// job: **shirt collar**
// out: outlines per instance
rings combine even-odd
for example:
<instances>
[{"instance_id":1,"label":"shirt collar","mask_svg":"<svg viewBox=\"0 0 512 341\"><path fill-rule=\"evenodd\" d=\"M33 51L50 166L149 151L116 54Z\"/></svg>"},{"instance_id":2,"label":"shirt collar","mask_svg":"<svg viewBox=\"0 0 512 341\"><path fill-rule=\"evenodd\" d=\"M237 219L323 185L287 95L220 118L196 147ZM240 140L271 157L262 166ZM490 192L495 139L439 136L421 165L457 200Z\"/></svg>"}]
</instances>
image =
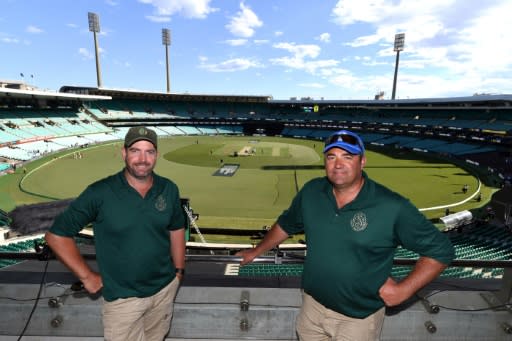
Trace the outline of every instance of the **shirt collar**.
<instances>
[{"instance_id":1,"label":"shirt collar","mask_svg":"<svg viewBox=\"0 0 512 341\"><path fill-rule=\"evenodd\" d=\"M118 171L117 176L122 186L127 189L132 189L132 188L128 182L125 175L125 168L123 168L119 173ZM153 189L159 186L159 181L160 183L161 179L157 174L153 172L152 174L153 178L153 184L148 194L153 191Z\"/></svg>"},{"instance_id":2,"label":"shirt collar","mask_svg":"<svg viewBox=\"0 0 512 341\"><path fill-rule=\"evenodd\" d=\"M371 185L371 181L365 171L362 171L362 175L364 179L364 183L355 199L349 204L350 206L354 205L357 207L364 203L365 200L373 195L372 192L374 187ZM334 198L333 189L332 185L326 175L324 178L325 182L323 188L323 189L327 194L330 197Z\"/></svg>"}]
</instances>

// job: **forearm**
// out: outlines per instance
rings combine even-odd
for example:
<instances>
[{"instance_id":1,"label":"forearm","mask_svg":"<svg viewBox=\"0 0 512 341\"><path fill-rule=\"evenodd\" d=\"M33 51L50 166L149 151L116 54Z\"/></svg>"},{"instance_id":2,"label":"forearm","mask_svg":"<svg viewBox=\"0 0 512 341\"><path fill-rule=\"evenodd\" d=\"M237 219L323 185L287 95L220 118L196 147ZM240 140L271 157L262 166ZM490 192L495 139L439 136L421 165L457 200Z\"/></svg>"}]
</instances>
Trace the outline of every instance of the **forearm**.
<instances>
[{"instance_id":1,"label":"forearm","mask_svg":"<svg viewBox=\"0 0 512 341\"><path fill-rule=\"evenodd\" d=\"M398 283L390 277L386 281L379 290L379 294L381 298L387 306L394 306L402 303L435 278L446 268L446 265L434 259L426 257L420 257L410 274L404 279Z\"/></svg>"},{"instance_id":2,"label":"forearm","mask_svg":"<svg viewBox=\"0 0 512 341\"><path fill-rule=\"evenodd\" d=\"M289 237L288 233L284 231L278 223L275 223L270 230L266 233L264 239L253 249L259 255L272 249L281 243Z\"/></svg>"},{"instance_id":3,"label":"forearm","mask_svg":"<svg viewBox=\"0 0 512 341\"><path fill-rule=\"evenodd\" d=\"M426 257L420 257L417 262L410 274L399 283L401 289L408 293L408 297L412 296L415 293L437 277L438 277L443 270L448 266L434 259Z\"/></svg>"},{"instance_id":4,"label":"forearm","mask_svg":"<svg viewBox=\"0 0 512 341\"><path fill-rule=\"evenodd\" d=\"M240 264L243 265L247 264L253 261L256 257L278 245L288 238L288 233L283 230L277 222L272 227L266 234L262 241L255 247L251 249L245 249L238 252L234 255L242 257Z\"/></svg>"},{"instance_id":5,"label":"forearm","mask_svg":"<svg viewBox=\"0 0 512 341\"><path fill-rule=\"evenodd\" d=\"M185 236L185 229L183 228L178 230L174 230L170 232L171 251L171 255L175 268L179 268L184 269L185 267L185 251L186 247Z\"/></svg>"},{"instance_id":6,"label":"forearm","mask_svg":"<svg viewBox=\"0 0 512 341\"><path fill-rule=\"evenodd\" d=\"M91 269L82 256L73 238L67 237L59 236L48 231L45 235L45 240L60 261L65 265L82 281L88 278L93 271Z\"/></svg>"}]
</instances>

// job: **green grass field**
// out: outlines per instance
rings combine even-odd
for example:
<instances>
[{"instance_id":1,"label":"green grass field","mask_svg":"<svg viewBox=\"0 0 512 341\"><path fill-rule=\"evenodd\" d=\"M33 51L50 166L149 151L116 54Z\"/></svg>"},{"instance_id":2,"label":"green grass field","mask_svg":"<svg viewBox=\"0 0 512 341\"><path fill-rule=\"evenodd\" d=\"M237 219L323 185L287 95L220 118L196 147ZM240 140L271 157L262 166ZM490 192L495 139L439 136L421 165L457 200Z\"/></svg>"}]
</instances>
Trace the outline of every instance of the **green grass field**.
<instances>
[{"instance_id":1,"label":"green grass field","mask_svg":"<svg viewBox=\"0 0 512 341\"><path fill-rule=\"evenodd\" d=\"M321 142L315 141L270 137L253 137L196 136L159 139L159 156L156 173L170 178L178 184L182 197L188 197L195 212L201 214L197 225L207 227L258 228L270 224L290 203L298 188L311 178L324 175ZM31 163L26 166L26 175L21 168L14 173L0 177L0 208L8 212L19 205L75 197L90 183L120 170L123 166L120 153L121 143L117 142L81 150L84 157L80 159L73 158L72 151L62 152ZM478 179L463 169L448 163L423 157L419 160L417 154L393 152L387 155L368 151L367 156L368 160L366 170L370 177L407 197L420 208L445 205L459 202L470 196L478 188ZM450 208L452 212L478 207L489 199L494 188L482 187L483 200L479 203L473 200L460 206ZM240 164L233 177L212 176L224 164ZM424 212L430 218L444 216L444 209ZM466 183L471 188L467 194L463 194L461 188ZM244 150L250 151L245 157Z\"/></svg>"}]
</instances>

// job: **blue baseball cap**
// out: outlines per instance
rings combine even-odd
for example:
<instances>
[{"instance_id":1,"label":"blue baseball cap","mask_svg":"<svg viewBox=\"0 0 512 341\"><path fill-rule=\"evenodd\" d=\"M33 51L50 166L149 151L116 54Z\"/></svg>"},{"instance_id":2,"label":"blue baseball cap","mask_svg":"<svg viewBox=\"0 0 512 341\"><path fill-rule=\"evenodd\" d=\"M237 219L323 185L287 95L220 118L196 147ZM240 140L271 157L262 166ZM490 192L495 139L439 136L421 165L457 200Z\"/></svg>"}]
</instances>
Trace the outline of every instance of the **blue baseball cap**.
<instances>
[{"instance_id":1,"label":"blue baseball cap","mask_svg":"<svg viewBox=\"0 0 512 341\"><path fill-rule=\"evenodd\" d=\"M325 141L325 146L323 152L325 153L332 148L336 147L341 148L345 150L351 154L358 155L363 155L365 150L363 142L361 138L356 134L350 131L346 130L341 130L334 133L328 137Z\"/></svg>"}]
</instances>

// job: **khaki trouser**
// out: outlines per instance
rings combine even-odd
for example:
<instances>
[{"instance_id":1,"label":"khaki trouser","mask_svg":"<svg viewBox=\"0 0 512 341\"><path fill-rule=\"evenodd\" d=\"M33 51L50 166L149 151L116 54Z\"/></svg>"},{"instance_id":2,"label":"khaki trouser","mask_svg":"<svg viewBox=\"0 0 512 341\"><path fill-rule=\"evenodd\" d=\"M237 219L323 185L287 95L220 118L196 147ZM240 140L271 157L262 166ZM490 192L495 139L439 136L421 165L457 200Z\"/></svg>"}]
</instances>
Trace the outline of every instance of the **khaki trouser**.
<instances>
[{"instance_id":1,"label":"khaki trouser","mask_svg":"<svg viewBox=\"0 0 512 341\"><path fill-rule=\"evenodd\" d=\"M170 324L173 312L173 307L174 301L179 285L179 279L175 278L173 281L153 296L142 298L133 297L120 299L115 300L111 302L104 302L103 307L103 315L104 339L108 341L162 341L170 329Z\"/></svg>"},{"instance_id":2,"label":"khaki trouser","mask_svg":"<svg viewBox=\"0 0 512 341\"><path fill-rule=\"evenodd\" d=\"M303 303L299 314L296 321L298 337L302 341L326 341L331 340L342 341L372 341L379 340L382 328L385 312L384 307L373 314L363 319L354 318L343 315L327 308L312 298L309 294L303 293Z\"/></svg>"}]
</instances>

